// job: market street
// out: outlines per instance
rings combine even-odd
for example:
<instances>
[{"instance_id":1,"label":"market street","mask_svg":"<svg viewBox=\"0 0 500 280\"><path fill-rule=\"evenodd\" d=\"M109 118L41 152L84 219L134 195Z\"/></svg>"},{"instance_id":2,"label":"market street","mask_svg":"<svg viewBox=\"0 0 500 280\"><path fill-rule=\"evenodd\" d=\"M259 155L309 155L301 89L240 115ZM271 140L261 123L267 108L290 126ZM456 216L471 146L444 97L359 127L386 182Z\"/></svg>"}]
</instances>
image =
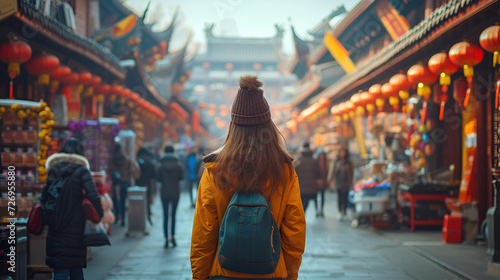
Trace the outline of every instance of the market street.
<instances>
[{"instance_id":1,"label":"market street","mask_svg":"<svg viewBox=\"0 0 500 280\"><path fill-rule=\"evenodd\" d=\"M337 212L334 193L328 193L326 197L325 218L316 218L314 208L310 206L307 211L307 232L306 247L298 279L324 280L332 279L464 279L453 273L404 248L395 242L382 236L367 226L361 226L357 229L352 228L349 221L337 222L336 217ZM174 248L163 249L162 217L159 213L161 205L159 200L155 200L154 211L154 226L150 228L150 234L144 237L140 234L134 234L127 238L123 235L124 229L118 227L111 237L112 247L93 248L93 260L88 263L88 268L84 271L86 279L132 280L145 279L167 279L178 280L191 279L190 260L189 262L191 229L194 210L188 207L188 193L182 193L177 214L178 232L176 237L178 246ZM112 265L109 256L113 256L116 264Z\"/></svg>"}]
</instances>

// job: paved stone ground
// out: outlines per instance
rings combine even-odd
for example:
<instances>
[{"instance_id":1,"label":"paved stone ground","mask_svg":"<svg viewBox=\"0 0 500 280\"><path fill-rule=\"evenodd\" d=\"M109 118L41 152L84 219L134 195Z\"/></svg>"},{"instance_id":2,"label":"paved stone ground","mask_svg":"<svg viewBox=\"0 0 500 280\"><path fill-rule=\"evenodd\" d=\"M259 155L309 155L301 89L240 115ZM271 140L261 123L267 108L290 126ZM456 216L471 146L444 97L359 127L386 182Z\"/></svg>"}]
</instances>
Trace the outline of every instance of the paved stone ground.
<instances>
[{"instance_id":1,"label":"paved stone ground","mask_svg":"<svg viewBox=\"0 0 500 280\"><path fill-rule=\"evenodd\" d=\"M409 250L396 241L381 235L375 230L365 227L354 229L350 227L350 221L337 222L336 217L337 212L334 194L328 193L325 208L325 218L315 218L314 208L310 206L306 214L307 224L307 232L306 247L301 268L299 274L299 279L305 280L348 279L466 279L453 273ZM176 237L178 246L174 248L164 249L162 228L161 205L159 201L155 201L154 210L154 226L150 228L150 235L144 237L140 234L124 237L124 229L116 227L111 240L114 246L94 249L93 258L85 272L86 279L127 280L137 280L142 279L155 280L159 279L170 280L184 280L191 279L190 263L189 258L191 230L194 210L189 207L187 193L183 193L179 205L177 220L177 232Z\"/></svg>"}]
</instances>

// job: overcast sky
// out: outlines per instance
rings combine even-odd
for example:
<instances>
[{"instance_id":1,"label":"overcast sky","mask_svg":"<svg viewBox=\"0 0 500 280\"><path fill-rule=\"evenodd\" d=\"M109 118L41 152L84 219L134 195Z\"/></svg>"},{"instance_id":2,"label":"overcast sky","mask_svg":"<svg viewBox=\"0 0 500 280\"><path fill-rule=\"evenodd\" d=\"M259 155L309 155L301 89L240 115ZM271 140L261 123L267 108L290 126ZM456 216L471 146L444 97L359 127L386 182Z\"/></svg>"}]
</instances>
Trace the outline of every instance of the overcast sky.
<instances>
[{"instance_id":1,"label":"overcast sky","mask_svg":"<svg viewBox=\"0 0 500 280\"><path fill-rule=\"evenodd\" d=\"M170 22L176 7L180 7L180 15L177 22L178 26L173 38L172 47L177 47L183 44L191 32L193 37L191 47L192 52L197 48L202 53L205 49L205 35L203 31L206 23L215 23L214 32L217 36L270 37L275 34L274 24L282 25L285 30L283 43L284 52L288 54L293 53L293 44L288 19L290 17L298 35L305 39L309 38L307 32L316 25L333 10L343 4L349 12L360 0L310 0L306 1L292 0L171 0L152 0L145 22L153 21L157 23L154 27L155 31L163 30ZM124 4L141 16L148 2L143 0L124 0Z\"/></svg>"}]
</instances>

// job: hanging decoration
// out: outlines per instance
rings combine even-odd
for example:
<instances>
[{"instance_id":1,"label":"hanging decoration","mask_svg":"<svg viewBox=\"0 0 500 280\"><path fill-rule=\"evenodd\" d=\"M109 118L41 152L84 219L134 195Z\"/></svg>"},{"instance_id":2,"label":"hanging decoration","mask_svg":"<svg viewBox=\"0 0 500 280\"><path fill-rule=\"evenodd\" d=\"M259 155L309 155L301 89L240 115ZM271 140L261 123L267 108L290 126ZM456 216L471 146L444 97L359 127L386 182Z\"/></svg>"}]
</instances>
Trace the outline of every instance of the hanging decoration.
<instances>
[{"instance_id":1,"label":"hanging decoration","mask_svg":"<svg viewBox=\"0 0 500 280\"><path fill-rule=\"evenodd\" d=\"M441 91L434 91L434 100L439 102L440 106L439 120L443 120L444 110L445 105L448 100L448 94L447 96L448 87L451 83L451 75L455 74L459 69L449 58L447 52L443 51L434 55L429 59L428 64L429 70L435 74L439 75L439 83L441 86Z\"/></svg>"},{"instance_id":2,"label":"hanging decoration","mask_svg":"<svg viewBox=\"0 0 500 280\"><path fill-rule=\"evenodd\" d=\"M60 65L57 70L51 73L50 78L51 81L50 86L50 90L51 94L54 94L55 92L59 87L60 81L66 78L70 75L71 75L71 70L68 66Z\"/></svg>"},{"instance_id":3,"label":"hanging decoration","mask_svg":"<svg viewBox=\"0 0 500 280\"><path fill-rule=\"evenodd\" d=\"M402 121L404 125L406 122L406 117L407 101L409 97L409 91L411 88L411 83L407 81L407 77L402 70L401 72L397 74L393 76L392 76L389 82L394 89L394 90L398 92L398 95L402 102Z\"/></svg>"},{"instance_id":4,"label":"hanging decoration","mask_svg":"<svg viewBox=\"0 0 500 280\"><path fill-rule=\"evenodd\" d=\"M110 90L111 95L110 100L113 102L119 97L122 95L123 87L120 85L115 85L111 87L111 92Z\"/></svg>"},{"instance_id":5,"label":"hanging decoration","mask_svg":"<svg viewBox=\"0 0 500 280\"><path fill-rule=\"evenodd\" d=\"M353 103L351 101L348 101L344 102L344 111L342 115L342 118L344 122L343 129L343 136L346 138L350 137L349 136L349 127L348 122L350 117L352 117L352 115L354 112L355 107Z\"/></svg>"},{"instance_id":6,"label":"hanging decoration","mask_svg":"<svg viewBox=\"0 0 500 280\"><path fill-rule=\"evenodd\" d=\"M26 64L26 68L29 74L38 76L38 83L42 85L48 85L50 80L50 76L49 75L53 72L58 69L60 63L59 59L55 56L50 54L43 53L31 58Z\"/></svg>"},{"instance_id":7,"label":"hanging decoration","mask_svg":"<svg viewBox=\"0 0 500 280\"><path fill-rule=\"evenodd\" d=\"M391 105L394 110L393 115L393 121L394 125L397 125L397 114L399 106L399 101L398 92L394 89L390 83L384 83L381 87L381 92L384 97L389 100L389 104Z\"/></svg>"},{"instance_id":8,"label":"hanging decoration","mask_svg":"<svg viewBox=\"0 0 500 280\"><path fill-rule=\"evenodd\" d=\"M452 62L458 66L463 67L464 75L466 77L468 84L467 90L465 98L463 105L464 108L467 107L472 88L472 82L474 74L473 66L479 64L482 60L484 56L484 51L478 46L469 42L465 40L459 43L458 43L451 47L449 51L449 57Z\"/></svg>"},{"instance_id":9,"label":"hanging decoration","mask_svg":"<svg viewBox=\"0 0 500 280\"><path fill-rule=\"evenodd\" d=\"M374 84L369 88L368 92L374 97L375 101L375 105L376 105L379 112L382 112L385 102L383 98L383 96L381 92L381 85L379 84Z\"/></svg>"},{"instance_id":10,"label":"hanging decoration","mask_svg":"<svg viewBox=\"0 0 500 280\"><path fill-rule=\"evenodd\" d=\"M95 89L95 93L97 96L97 101L99 102L103 102L105 98L105 95L109 93L111 90L111 86L106 84L103 84L99 86Z\"/></svg>"},{"instance_id":11,"label":"hanging decoration","mask_svg":"<svg viewBox=\"0 0 500 280\"><path fill-rule=\"evenodd\" d=\"M417 85L417 94L423 97L423 105L421 117L421 124L424 124L426 117L428 100L430 96L431 92L430 86L438 80L438 76L431 72L422 62L418 62L418 63L410 68L407 73L407 77L409 82L414 85Z\"/></svg>"},{"instance_id":12,"label":"hanging decoration","mask_svg":"<svg viewBox=\"0 0 500 280\"><path fill-rule=\"evenodd\" d=\"M339 109L339 105L333 105L330 111L332 115L335 119L335 121L337 124L337 135L341 135L341 125L340 127L341 121L341 113Z\"/></svg>"},{"instance_id":13,"label":"hanging decoration","mask_svg":"<svg viewBox=\"0 0 500 280\"><path fill-rule=\"evenodd\" d=\"M0 44L0 60L8 65L7 69L10 81L9 82L9 98L13 100L13 79L17 77L20 73L20 64L24 63L30 59L32 54L31 48L28 44L14 36L12 40L6 41Z\"/></svg>"},{"instance_id":14,"label":"hanging decoration","mask_svg":"<svg viewBox=\"0 0 500 280\"><path fill-rule=\"evenodd\" d=\"M375 99L369 92L363 92L360 94L360 98L363 103L361 104L364 104L368 113L367 122L367 128L370 129L372 124L375 107L373 104L373 103Z\"/></svg>"},{"instance_id":15,"label":"hanging decoration","mask_svg":"<svg viewBox=\"0 0 500 280\"><path fill-rule=\"evenodd\" d=\"M481 47L487 51L493 54L493 66L496 70L500 64L500 58L499 54L500 48L500 23L496 23L495 25L487 28L481 33L479 40ZM495 108L498 109L499 102L500 80L500 72L496 72L497 78L495 89Z\"/></svg>"}]
</instances>

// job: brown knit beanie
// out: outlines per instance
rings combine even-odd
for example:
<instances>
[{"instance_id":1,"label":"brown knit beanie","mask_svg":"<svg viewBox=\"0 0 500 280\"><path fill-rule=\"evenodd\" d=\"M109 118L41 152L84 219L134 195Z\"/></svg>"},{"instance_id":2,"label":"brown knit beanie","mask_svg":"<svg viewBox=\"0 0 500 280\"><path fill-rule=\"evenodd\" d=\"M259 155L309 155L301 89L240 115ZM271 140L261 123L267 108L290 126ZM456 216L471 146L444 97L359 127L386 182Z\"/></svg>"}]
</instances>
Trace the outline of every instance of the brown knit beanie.
<instances>
[{"instance_id":1,"label":"brown knit beanie","mask_svg":"<svg viewBox=\"0 0 500 280\"><path fill-rule=\"evenodd\" d=\"M231 113L231 122L238 125L247 126L259 125L267 122L271 120L271 115L269 106L263 95L263 90L259 88L263 86L262 82L258 80L257 76L248 75L246 76L241 76L239 82L240 88L233 103Z\"/></svg>"}]
</instances>

